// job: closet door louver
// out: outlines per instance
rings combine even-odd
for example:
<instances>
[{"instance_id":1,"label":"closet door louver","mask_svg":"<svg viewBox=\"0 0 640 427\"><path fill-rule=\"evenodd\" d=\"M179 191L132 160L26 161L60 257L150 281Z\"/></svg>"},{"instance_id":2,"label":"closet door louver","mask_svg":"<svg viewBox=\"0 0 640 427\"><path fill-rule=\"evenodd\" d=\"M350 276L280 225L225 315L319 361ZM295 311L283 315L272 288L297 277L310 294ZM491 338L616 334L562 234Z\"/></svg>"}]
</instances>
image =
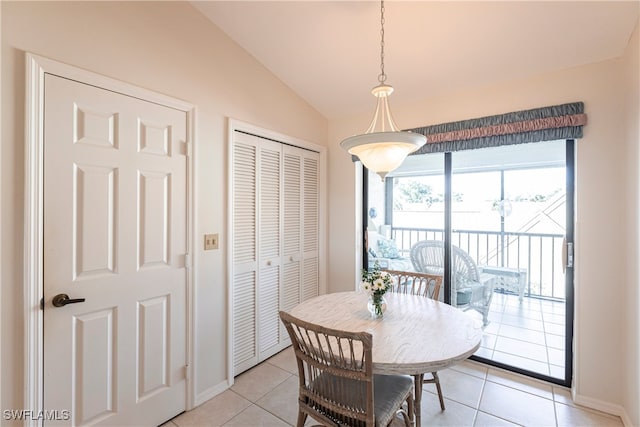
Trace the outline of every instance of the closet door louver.
<instances>
[{"instance_id":1,"label":"closet door louver","mask_svg":"<svg viewBox=\"0 0 640 427\"><path fill-rule=\"evenodd\" d=\"M283 194L284 208L284 222L283 226L284 238L284 246L283 251L284 259L283 292L282 309L286 311L291 309L300 303L301 262L301 180L302 158L300 152L292 147L286 147L284 155L284 190Z\"/></svg>"},{"instance_id":2,"label":"closet door louver","mask_svg":"<svg viewBox=\"0 0 640 427\"><path fill-rule=\"evenodd\" d=\"M309 299L318 295L319 277L319 157L318 153L310 152L304 152L303 163L302 183L303 191L303 205L302 216L303 232L302 236L303 248L303 272L301 288L303 301Z\"/></svg>"},{"instance_id":3,"label":"closet door louver","mask_svg":"<svg viewBox=\"0 0 640 427\"><path fill-rule=\"evenodd\" d=\"M257 323L256 314L256 284L257 280L256 261L256 232L257 192L256 185L257 163L257 147L249 141L245 142L237 141L233 146L233 167L234 171L232 188L233 194L233 222L232 229L234 237L232 249L233 268L232 287L234 308L233 313L233 354L235 371L239 372L258 363L257 345L255 340Z\"/></svg>"},{"instance_id":4,"label":"closet door louver","mask_svg":"<svg viewBox=\"0 0 640 427\"><path fill-rule=\"evenodd\" d=\"M279 350L281 330L279 324L281 257L281 163L282 149L281 144L268 141L261 141L259 152L259 173L258 177L259 189L259 263L260 267L258 289L258 325L259 359L263 360Z\"/></svg>"}]
</instances>

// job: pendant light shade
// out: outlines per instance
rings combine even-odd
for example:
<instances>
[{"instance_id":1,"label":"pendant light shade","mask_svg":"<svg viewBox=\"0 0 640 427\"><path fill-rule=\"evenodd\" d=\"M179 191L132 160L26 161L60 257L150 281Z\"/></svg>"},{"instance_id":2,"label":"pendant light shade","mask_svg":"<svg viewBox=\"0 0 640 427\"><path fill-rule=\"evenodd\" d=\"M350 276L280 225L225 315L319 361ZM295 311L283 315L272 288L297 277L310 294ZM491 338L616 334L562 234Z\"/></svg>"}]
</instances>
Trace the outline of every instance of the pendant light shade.
<instances>
[{"instance_id":1,"label":"pendant light shade","mask_svg":"<svg viewBox=\"0 0 640 427\"><path fill-rule=\"evenodd\" d=\"M425 136L406 132L383 132L358 135L345 139L340 145L351 154L357 156L368 169L375 172L383 179L387 174L400 166L408 155L415 151L425 143Z\"/></svg>"},{"instance_id":2,"label":"pendant light shade","mask_svg":"<svg viewBox=\"0 0 640 427\"><path fill-rule=\"evenodd\" d=\"M377 99L377 107L372 121L368 129L362 134L350 137L342 141L340 145L351 154L357 156L367 169L375 172L383 179L389 173L401 165L406 157L426 143L426 139L424 135L401 131L396 125L390 110L388 99L394 89L389 85L385 84L386 76L384 72L384 1L381 1L381 73L378 78L380 84L372 89L372 93Z\"/></svg>"}]
</instances>

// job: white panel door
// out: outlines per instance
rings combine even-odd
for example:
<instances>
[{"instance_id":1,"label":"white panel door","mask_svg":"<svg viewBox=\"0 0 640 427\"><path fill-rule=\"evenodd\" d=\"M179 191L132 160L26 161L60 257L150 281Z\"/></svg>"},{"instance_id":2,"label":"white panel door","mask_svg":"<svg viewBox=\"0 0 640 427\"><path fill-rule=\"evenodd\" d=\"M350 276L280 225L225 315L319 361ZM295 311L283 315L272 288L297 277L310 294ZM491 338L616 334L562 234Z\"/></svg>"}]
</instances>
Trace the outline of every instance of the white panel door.
<instances>
[{"instance_id":1,"label":"white panel door","mask_svg":"<svg viewBox=\"0 0 640 427\"><path fill-rule=\"evenodd\" d=\"M47 74L45 82L44 173L44 403L47 410L70 410L72 425L158 425L186 409L186 280L185 255L187 251L186 113L156 104ZM57 307L51 301L60 294L84 301Z\"/></svg>"}]
</instances>

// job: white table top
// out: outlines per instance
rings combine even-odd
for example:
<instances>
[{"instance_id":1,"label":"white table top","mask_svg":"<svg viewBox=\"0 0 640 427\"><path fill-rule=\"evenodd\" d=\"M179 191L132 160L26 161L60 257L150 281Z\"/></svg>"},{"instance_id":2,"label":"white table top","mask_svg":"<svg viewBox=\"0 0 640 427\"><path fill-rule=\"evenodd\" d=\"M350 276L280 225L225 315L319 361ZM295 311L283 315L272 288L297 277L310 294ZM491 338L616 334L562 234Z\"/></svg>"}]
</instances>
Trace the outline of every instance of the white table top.
<instances>
[{"instance_id":1,"label":"white table top","mask_svg":"<svg viewBox=\"0 0 640 427\"><path fill-rule=\"evenodd\" d=\"M290 310L290 314L305 321L330 328L354 332L367 332L373 335L373 368L375 373L412 375L437 371L456 364L472 355L480 345L482 334L481 324L461 311L443 303L419 296L391 293L386 293L387 309L382 319L372 319L367 309L367 295L361 292L342 292L322 295L306 301Z\"/></svg>"}]
</instances>

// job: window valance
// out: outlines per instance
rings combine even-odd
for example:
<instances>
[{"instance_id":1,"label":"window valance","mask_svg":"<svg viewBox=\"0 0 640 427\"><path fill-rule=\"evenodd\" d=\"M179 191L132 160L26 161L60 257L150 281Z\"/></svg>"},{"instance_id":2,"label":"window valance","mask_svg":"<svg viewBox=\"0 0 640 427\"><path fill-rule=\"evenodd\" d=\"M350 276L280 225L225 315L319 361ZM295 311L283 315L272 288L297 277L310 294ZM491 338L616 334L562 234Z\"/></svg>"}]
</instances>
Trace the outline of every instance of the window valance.
<instances>
[{"instance_id":1,"label":"window valance","mask_svg":"<svg viewBox=\"0 0 640 427\"><path fill-rule=\"evenodd\" d=\"M425 135L427 139L427 143L411 155L439 152L449 152L472 149L562 139L573 139L582 137L582 127L587 123L587 117L584 113L584 103L580 102L571 103L466 120L416 128L407 130Z\"/></svg>"}]
</instances>

